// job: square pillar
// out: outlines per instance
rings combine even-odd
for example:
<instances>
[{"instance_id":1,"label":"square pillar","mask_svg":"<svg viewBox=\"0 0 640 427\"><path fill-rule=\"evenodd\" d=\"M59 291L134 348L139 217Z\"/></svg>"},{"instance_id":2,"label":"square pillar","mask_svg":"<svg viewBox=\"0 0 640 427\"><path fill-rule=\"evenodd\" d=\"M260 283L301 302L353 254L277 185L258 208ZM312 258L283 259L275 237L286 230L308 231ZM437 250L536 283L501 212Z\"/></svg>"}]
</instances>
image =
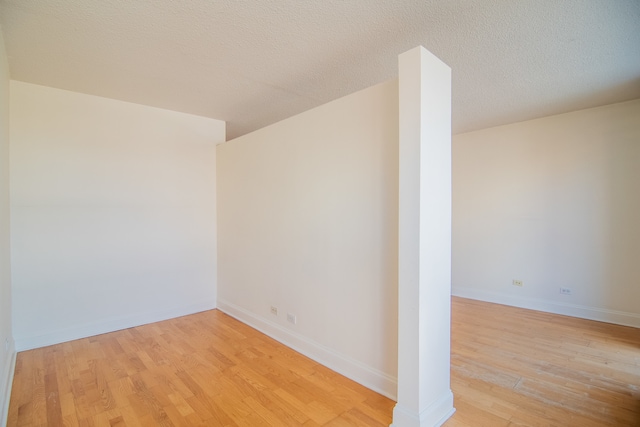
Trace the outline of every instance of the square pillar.
<instances>
[{"instance_id":1,"label":"square pillar","mask_svg":"<svg viewBox=\"0 0 640 427\"><path fill-rule=\"evenodd\" d=\"M450 384L451 267L451 71L449 67L421 46L399 55L399 273L398 400L394 409L392 427L432 427L441 425L455 412Z\"/></svg>"}]
</instances>

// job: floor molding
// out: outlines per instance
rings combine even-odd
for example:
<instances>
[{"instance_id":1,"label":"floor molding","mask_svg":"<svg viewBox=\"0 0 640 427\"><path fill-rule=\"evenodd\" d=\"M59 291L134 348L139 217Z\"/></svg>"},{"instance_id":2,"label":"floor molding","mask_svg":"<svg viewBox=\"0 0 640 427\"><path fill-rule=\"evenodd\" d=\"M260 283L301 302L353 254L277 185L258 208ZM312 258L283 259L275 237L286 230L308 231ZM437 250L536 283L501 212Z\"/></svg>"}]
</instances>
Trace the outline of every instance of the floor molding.
<instances>
[{"instance_id":1,"label":"floor molding","mask_svg":"<svg viewBox=\"0 0 640 427\"><path fill-rule=\"evenodd\" d=\"M11 354L8 370L8 372L2 374L4 378L5 376L6 383L2 385L5 393L1 408L0 417L0 426L6 426L8 417L9 406L11 394L14 375L15 374L16 356L17 355L16 351L12 351Z\"/></svg>"},{"instance_id":2,"label":"floor molding","mask_svg":"<svg viewBox=\"0 0 640 427\"><path fill-rule=\"evenodd\" d=\"M455 296L511 306L580 318L633 327L640 328L640 314L605 309L578 305L560 302L521 297L463 287L452 287L452 295Z\"/></svg>"},{"instance_id":3,"label":"floor molding","mask_svg":"<svg viewBox=\"0 0 640 427\"><path fill-rule=\"evenodd\" d=\"M279 325L264 319L238 306L223 300L218 300L218 309L229 315L302 354L380 394L395 400L397 392L397 379L357 361L338 353L333 350L303 336L286 329Z\"/></svg>"},{"instance_id":4,"label":"floor molding","mask_svg":"<svg viewBox=\"0 0 640 427\"><path fill-rule=\"evenodd\" d=\"M113 319L109 319L89 324L55 331L41 335L32 337L20 338L14 336L16 352L23 351L61 343L129 328L191 314L203 311L214 309L216 304L214 299L209 301L203 302L146 313L139 313L132 315Z\"/></svg>"},{"instance_id":5,"label":"floor molding","mask_svg":"<svg viewBox=\"0 0 640 427\"><path fill-rule=\"evenodd\" d=\"M393 422L390 427L441 427L456 411L453 405L453 395L450 389L447 392L429 406L419 413L410 410L400 404L396 404L393 413Z\"/></svg>"}]
</instances>

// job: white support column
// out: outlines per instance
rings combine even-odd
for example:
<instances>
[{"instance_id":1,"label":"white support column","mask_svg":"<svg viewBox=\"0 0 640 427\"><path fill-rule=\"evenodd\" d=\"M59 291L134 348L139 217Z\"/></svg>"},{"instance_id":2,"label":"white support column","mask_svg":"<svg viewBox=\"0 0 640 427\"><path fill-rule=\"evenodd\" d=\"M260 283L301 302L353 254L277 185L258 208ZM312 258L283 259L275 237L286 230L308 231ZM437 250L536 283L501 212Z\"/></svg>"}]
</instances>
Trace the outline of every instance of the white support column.
<instances>
[{"instance_id":1,"label":"white support column","mask_svg":"<svg viewBox=\"0 0 640 427\"><path fill-rule=\"evenodd\" d=\"M450 385L451 250L451 69L423 47L418 47L399 55L399 316L398 375L398 400L393 413L393 427L432 427L441 425L455 412Z\"/></svg>"}]
</instances>

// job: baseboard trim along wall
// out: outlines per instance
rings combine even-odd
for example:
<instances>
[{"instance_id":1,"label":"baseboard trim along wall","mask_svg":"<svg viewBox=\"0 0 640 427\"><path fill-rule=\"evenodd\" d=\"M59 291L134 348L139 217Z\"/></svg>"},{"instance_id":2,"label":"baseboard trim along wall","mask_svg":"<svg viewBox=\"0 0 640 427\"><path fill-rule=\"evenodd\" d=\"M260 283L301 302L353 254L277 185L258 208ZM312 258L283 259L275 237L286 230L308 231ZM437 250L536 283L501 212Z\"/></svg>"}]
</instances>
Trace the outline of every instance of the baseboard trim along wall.
<instances>
[{"instance_id":1,"label":"baseboard trim along wall","mask_svg":"<svg viewBox=\"0 0 640 427\"><path fill-rule=\"evenodd\" d=\"M462 287L452 287L452 295L455 296L528 309L592 320L632 327L640 328L640 314L584 306L554 301L550 301L514 296Z\"/></svg>"},{"instance_id":2,"label":"baseboard trim along wall","mask_svg":"<svg viewBox=\"0 0 640 427\"><path fill-rule=\"evenodd\" d=\"M4 391L4 400L1 404L0 421L0 426L6 426L8 417L9 406L13 380L15 371L16 359L16 351L11 350L11 355L6 372L3 373L3 378L2 378L5 382L1 384Z\"/></svg>"},{"instance_id":3,"label":"baseboard trim along wall","mask_svg":"<svg viewBox=\"0 0 640 427\"><path fill-rule=\"evenodd\" d=\"M23 338L15 337L15 343L16 351L23 351L102 334L170 319L208 310L214 309L216 304L215 300L210 300L205 302L167 309L154 312L140 313L133 315L112 319L108 319L90 324L60 330L37 336Z\"/></svg>"},{"instance_id":4,"label":"baseboard trim along wall","mask_svg":"<svg viewBox=\"0 0 640 427\"><path fill-rule=\"evenodd\" d=\"M401 406L400 404L396 404L393 413L393 422L390 427L413 426L419 426L440 427L454 414L456 410L453 406L454 397L450 389L442 396L421 412L417 413Z\"/></svg>"},{"instance_id":5,"label":"baseboard trim along wall","mask_svg":"<svg viewBox=\"0 0 640 427\"><path fill-rule=\"evenodd\" d=\"M302 354L366 387L391 399L396 400L397 390L397 379L393 377L336 352L312 340L286 329L279 325L264 319L236 305L218 299L218 309L227 314Z\"/></svg>"}]
</instances>

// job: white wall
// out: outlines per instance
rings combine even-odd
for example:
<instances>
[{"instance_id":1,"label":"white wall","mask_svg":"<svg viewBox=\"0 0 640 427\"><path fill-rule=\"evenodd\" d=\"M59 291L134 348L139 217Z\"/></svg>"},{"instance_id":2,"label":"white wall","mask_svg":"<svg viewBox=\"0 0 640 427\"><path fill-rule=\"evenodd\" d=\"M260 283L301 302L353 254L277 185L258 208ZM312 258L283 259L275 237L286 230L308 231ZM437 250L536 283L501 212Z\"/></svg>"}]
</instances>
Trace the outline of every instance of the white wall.
<instances>
[{"instance_id":1,"label":"white wall","mask_svg":"<svg viewBox=\"0 0 640 427\"><path fill-rule=\"evenodd\" d=\"M458 295L566 314L631 325L640 326L640 100L627 102L457 135L453 139L453 292ZM559 287L571 288L572 295L560 295ZM522 288L511 285L513 279L523 280Z\"/></svg>"},{"instance_id":2,"label":"white wall","mask_svg":"<svg viewBox=\"0 0 640 427\"><path fill-rule=\"evenodd\" d=\"M224 122L180 113L19 82L11 81L11 227L13 287L13 324L17 349L25 349L73 339L216 307L215 144L224 140Z\"/></svg>"},{"instance_id":3,"label":"white wall","mask_svg":"<svg viewBox=\"0 0 640 427\"><path fill-rule=\"evenodd\" d=\"M2 31L0 27L0 425L4 425L7 413L9 396L9 389L13 371L12 362L14 358L14 344L12 334L11 315L12 311L11 304L10 238L9 171L9 70Z\"/></svg>"},{"instance_id":4,"label":"white wall","mask_svg":"<svg viewBox=\"0 0 640 427\"><path fill-rule=\"evenodd\" d=\"M218 303L220 308L332 368L382 393L393 396L396 392L397 362L397 237L398 187L398 82L390 81L351 95L218 146ZM286 322L287 312L297 315L297 325ZM280 309L277 316L270 314L271 305Z\"/></svg>"}]
</instances>

